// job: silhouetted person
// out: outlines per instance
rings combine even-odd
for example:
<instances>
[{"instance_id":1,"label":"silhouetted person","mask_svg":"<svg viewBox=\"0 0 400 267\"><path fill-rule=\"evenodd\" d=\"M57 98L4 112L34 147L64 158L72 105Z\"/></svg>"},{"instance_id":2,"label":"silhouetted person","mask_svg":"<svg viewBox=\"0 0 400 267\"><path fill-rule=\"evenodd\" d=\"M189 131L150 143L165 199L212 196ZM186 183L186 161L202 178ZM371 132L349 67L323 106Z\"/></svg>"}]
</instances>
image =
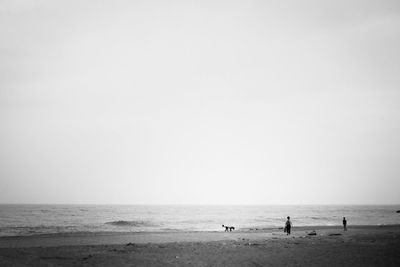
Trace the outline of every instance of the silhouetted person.
<instances>
[{"instance_id":1,"label":"silhouetted person","mask_svg":"<svg viewBox=\"0 0 400 267\"><path fill-rule=\"evenodd\" d=\"M347 231L347 221L345 217L343 217L343 227L344 231Z\"/></svg>"},{"instance_id":2,"label":"silhouetted person","mask_svg":"<svg viewBox=\"0 0 400 267\"><path fill-rule=\"evenodd\" d=\"M285 224L285 227L287 235L290 235L291 234L291 230L292 224L290 220L290 218L288 215L287 220Z\"/></svg>"}]
</instances>

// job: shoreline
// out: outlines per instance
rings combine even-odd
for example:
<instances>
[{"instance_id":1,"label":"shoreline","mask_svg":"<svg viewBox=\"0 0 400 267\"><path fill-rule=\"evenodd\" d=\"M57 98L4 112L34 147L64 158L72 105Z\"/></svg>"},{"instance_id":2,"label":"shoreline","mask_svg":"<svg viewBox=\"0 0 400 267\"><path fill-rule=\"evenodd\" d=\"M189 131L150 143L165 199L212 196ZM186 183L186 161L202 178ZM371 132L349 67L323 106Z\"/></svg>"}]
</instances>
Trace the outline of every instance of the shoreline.
<instances>
[{"instance_id":1,"label":"shoreline","mask_svg":"<svg viewBox=\"0 0 400 267\"><path fill-rule=\"evenodd\" d=\"M80 231L69 232L49 233L34 233L26 235L10 235L0 236L0 240L4 238L12 238L35 237L40 237L74 236L99 235L139 234L143 234L184 233L221 233L226 231L222 230L176 230L170 229L172 230L146 231ZM263 227L241 228L237 228L230 233L238 232L242 233L251 232L262 232L283 231L284 227ZM297 226L293 226L292 229L304 230L331 229L343 229L343 226L338 224L339 225L317 225ZM370 225L348 225L347 228L358 229L363 228L361 229L383 227L400 227L400 224L388 224Z\"/></svg>"},{"instance_id":2,"label":"shoreline","mask_svg":"<svg viewBox=\"0 0 400 267\"><path fill-rule=\"evenodd\" d=\"M288 238L288 236L283 232L283 228L240 229L231 232L219 231L179 231L157 232L86 232L68 233L44 234L25 236L8 236L0 237L0 248L44 247L72 246L83 245L115 245L129 243L145 244L150 243L157 244L179 242L199 242L220 241L246 239L253 240L283 238ZM391 225L381 225L377 226L369 225L363 225L347 226L348 232L343 231L342 226L309 226L293 227L292 230L291 238L302 237L307 236L309 232L316 231L317 235L344 234L351 232L374 231L384 230L385 231L396 230L400 232L400 224L395 224Z\"/></svg>"}]
</instances>

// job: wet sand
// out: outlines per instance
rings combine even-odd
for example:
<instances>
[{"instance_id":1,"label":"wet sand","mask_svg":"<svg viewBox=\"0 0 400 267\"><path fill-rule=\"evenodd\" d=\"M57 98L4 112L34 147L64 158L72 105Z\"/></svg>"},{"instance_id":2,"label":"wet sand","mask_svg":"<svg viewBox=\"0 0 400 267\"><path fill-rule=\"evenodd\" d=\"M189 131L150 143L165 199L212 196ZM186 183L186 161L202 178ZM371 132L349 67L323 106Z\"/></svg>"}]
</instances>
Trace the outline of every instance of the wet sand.
<instances>
[{"instance_id":1,"label":"wet sand","mask_svg":"<svg viewBox=\"0 0 400 267\"><path fill-rule=\"evenodd\" d=\"M255 229L228 233L220 232L138 233L69 234L59 235L47 235L24 237L6 237L0 238L0 266L400 266L400 225L393 226L365 226L351 227L345 232L339 227L314 227L294 228L292 233L289 237L280 229ZM315 230L317 235L307 235Z\"/></svg>"}]
</instances>

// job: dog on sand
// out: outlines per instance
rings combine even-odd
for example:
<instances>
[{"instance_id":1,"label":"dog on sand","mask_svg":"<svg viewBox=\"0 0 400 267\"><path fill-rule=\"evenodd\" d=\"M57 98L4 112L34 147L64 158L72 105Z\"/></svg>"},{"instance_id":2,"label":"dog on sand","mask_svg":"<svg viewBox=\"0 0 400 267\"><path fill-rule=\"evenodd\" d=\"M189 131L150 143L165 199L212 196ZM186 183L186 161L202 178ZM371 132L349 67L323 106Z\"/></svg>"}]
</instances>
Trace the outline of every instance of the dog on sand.
<instances>
[{"instance_id":1,"label":"dog on sand","mask_svg":"<svg viewBox=\"0 0 400 267\"><path fill-rule=\"evenodd\" d=\"M225 228L225 232L228 232L228 229L231 233L232 230L235 230L235 227L231 226L222 225L223 228Z\"/></svg>"}]
</instances>

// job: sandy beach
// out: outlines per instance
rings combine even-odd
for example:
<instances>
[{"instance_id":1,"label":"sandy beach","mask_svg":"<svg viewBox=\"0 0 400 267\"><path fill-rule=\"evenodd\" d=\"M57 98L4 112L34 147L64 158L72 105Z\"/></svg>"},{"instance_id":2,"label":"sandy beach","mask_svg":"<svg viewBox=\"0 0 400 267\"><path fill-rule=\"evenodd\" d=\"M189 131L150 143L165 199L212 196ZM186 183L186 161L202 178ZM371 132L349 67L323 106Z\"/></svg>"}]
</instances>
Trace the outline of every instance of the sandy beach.
<instances>
[{"instance_id":1,"label":"sandy beach","mask_svg":"<svg viewBox=\"0 0 400 267\"><path fill-rule=\"evenodd\" d=\"M310 227L294 228L292 235L288 236L280 229L257 229L227 233L223 232L131 233L121 234L110 233L96 234L82 234L44 235L24 237L6 237L0 238L0 266L400 266L400 225L391 226L363 226L351 227L345 232L339 227ZM308 235L315 230L316 235Z\"/></svg>"}]
</instances>

